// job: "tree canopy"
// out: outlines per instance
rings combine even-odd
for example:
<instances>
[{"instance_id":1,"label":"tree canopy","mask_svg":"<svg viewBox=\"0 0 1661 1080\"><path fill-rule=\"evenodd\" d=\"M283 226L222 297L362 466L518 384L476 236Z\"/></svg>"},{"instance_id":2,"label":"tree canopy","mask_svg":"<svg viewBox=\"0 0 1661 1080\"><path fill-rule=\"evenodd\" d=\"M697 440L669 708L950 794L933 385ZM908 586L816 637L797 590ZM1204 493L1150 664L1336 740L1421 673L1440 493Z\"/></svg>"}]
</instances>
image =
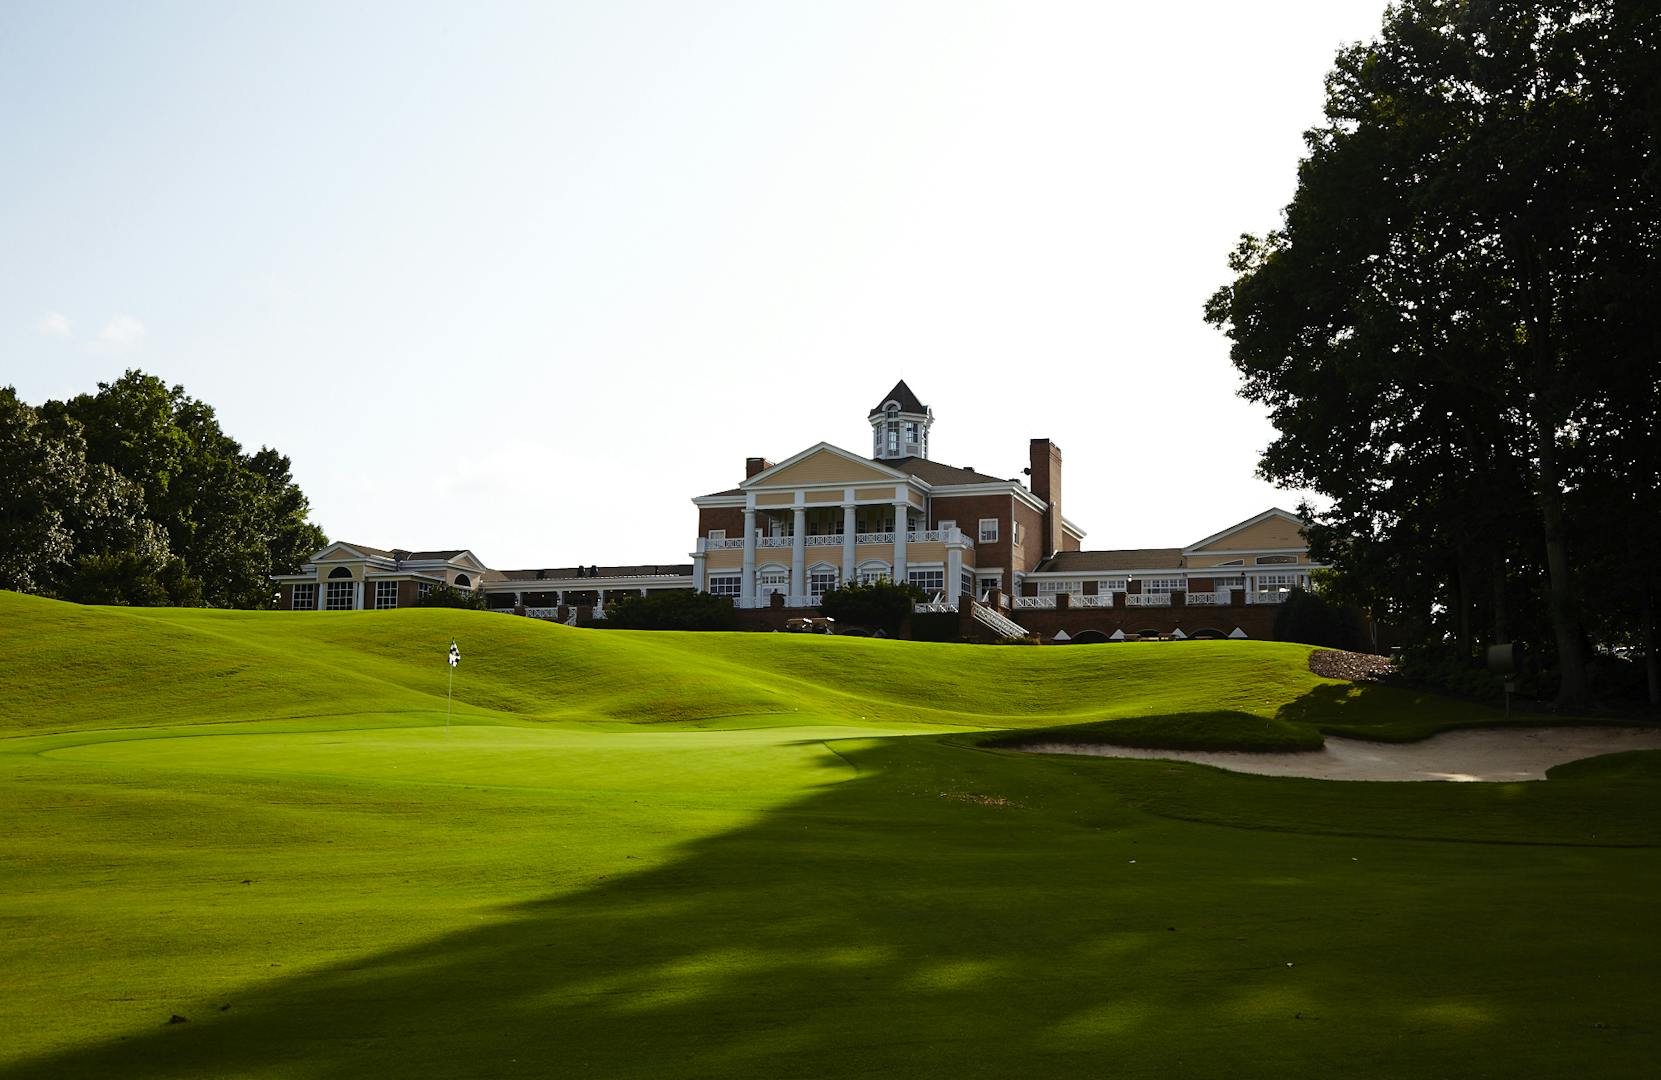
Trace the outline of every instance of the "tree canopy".
<instances>
[{"instance_id":1,"label":"tree canopy","mask_svg":"<svg viewBox=\"0 0 1661 1080\"><path fill-rule=\"evenodd\" d=\"M211 407L141 371L130 370L118 381L100 384L97 392L31 408L9 387L0 390L0 586L90 603L207 605L252 608L270 603L272 573L291 572L327 542L323 531L308 520L309 504L291 476L289 459L267 447L251 455L222 431Z\"/></svg>"},{"instance_id":2,"label":"tree canopy","mask_svg":"<svg viewBox=\"0 0 1661 1080\"><path fill-rule=\"evenodd\" d=\"M1585 656L1590 638L1646 637L1654 665L1657 579L1646 553L1661 539L1661 60L1661 8L1603 0L1407 0L1389 9L1379 39L1343 50L1327 80L1326 122L1305 134L1308 151L1281 229L1242 239L1230 262L1235 278L1209 301L1205 317L1228 334L1246 398L1267 405L1278 433L1259 463L1265 478L1322 493L1330 507L1304 510L1315 555L1335 565L1337 590L1420 641L1451 641L1471 655L1478 640L1524 640L1554 661L1564 704L1587 699Z\"/></svg>"}]
</instances>

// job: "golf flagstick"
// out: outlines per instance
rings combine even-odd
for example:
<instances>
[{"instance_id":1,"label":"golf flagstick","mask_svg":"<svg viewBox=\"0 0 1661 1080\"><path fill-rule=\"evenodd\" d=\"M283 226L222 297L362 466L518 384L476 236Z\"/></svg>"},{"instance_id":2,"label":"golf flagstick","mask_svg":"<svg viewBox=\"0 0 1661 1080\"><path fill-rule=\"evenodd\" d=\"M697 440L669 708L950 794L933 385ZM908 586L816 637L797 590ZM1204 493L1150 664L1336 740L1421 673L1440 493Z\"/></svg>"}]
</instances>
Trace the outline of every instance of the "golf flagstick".
<instances>
[{"instance_id":1,"label":"golf flagstick","mask_svg":"<svg viewBox=\"0 0 1661 1080\"><path fill-rule=\"evenodd\" d=\"M453 638L448 654L449 676L447 694L447 706L445 732L447 737L451 714L453 693L453 684L455 669L459 665L460 653L456 643Z\"/></svg>"}]
</instances>

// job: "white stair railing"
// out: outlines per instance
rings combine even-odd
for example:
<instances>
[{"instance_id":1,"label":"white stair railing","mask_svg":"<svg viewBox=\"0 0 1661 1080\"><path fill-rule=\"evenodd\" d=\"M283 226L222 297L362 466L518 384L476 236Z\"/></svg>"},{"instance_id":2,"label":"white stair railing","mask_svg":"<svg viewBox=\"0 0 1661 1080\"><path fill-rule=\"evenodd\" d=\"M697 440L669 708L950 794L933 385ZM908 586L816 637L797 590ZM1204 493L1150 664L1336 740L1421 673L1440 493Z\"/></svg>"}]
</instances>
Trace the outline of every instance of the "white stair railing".
<instances>
[{"instance_id":1,"label":"white stair railing","mask_svg":"<svg viewBox=\"0 0 1661 1080\"><path fill-rule=\"evenodd\" d=\"M977 603L972 606L972 616L1002 638L1027 637L1028 633L1024 627L987 606Z\"/></svg>"}]
</instances>

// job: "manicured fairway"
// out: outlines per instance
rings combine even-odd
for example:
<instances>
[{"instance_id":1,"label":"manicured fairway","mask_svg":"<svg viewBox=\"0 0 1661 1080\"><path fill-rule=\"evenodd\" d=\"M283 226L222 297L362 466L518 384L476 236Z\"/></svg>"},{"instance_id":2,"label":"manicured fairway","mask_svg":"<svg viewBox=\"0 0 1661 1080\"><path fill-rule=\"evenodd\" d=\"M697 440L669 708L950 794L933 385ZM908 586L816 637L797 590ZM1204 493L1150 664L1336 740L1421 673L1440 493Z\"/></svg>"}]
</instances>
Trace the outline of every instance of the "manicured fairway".
<instances>
[{"instance_id":1,"label":"manicured fairway","mask_svg":"<svg viewBox=\"0 0 1661 1080\"><path fill-rule=\"evenodd\" d=\"M1490 711L1316 679L1302 647L1236 642L1027 650L782 636L584 632L496 615L434 611L309 615L84 609L0 593L0 929L0 1080L25 1077L1003 1076L1652 1076L1661 1054L1661 753L1630 754L1561 768L1549 782L1501 785L1347 784L1242 776L1167 762L1031 756L993 747L982 732L1132 719L1139 733L1166 722L1192 740L1211 713L1239 717L1395 738L1497 718ZM445 728L443 651L453 635L464 648L451 727Z\"/></svg>"}]
</instances>

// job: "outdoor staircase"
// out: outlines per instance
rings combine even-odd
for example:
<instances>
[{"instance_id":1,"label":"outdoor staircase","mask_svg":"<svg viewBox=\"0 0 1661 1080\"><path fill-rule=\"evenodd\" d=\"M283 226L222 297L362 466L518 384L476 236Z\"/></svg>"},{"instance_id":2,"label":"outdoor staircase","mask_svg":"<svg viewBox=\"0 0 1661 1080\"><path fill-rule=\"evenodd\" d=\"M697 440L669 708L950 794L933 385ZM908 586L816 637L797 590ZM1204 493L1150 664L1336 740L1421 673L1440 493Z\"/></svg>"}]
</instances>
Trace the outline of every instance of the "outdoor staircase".
<instances>
[{"instance_id":1,"label":"outdoor staircase","mask_svg":"<svg viewBox=\"0 0 1661 1080\"><path fill-rule=\"evenodd\" d=\"M1020 638L1028 636L1028 631L1017 623L1003 615L992 607L976 602L972 602L972 617L1002 638Z\"/></svg>"}]
</instances>

